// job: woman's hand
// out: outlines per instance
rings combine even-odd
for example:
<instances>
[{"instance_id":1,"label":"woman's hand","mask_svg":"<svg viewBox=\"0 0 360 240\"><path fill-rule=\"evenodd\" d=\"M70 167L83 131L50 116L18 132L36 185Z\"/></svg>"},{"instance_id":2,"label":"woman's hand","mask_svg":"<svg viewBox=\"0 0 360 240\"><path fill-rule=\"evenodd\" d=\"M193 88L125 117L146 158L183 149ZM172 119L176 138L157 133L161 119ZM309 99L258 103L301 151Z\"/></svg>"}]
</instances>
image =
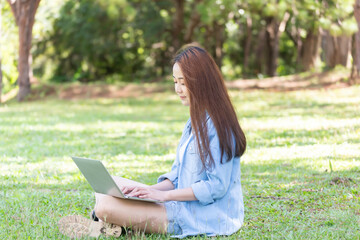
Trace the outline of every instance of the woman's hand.
<instances>
[{"instance_id":1,"label":"woman's hand","mask_svg":"<svg viewBox=\"0 0 360 240\"><path fill-rule=\"evenodd\" d=\"M121 191L125 194L132 197L146 198L155 200L166 201L194 201L198 199L195 196L191 187L186 188L182 189L171 190L173 186L172 184L165 183L166 188L165 189L170 189L168 190L164 190L164 188L160 189L162 190L156 189L160 186L161 187L165 187L162 185L158 184L150 186L131 186L131 185L120 187Z\"/></svg>"},{"instance_id":2,"label":"woman's hand","mask_svg":"<svg viewBox=\"0 0 360 240\"><path fill-rule=\"evenodd\" d=\"M167 198L167 192L169 191L163 191L148 187L132 186L123 186L125 187L121 187L121 191L125 194L131 197L135 197L151 199L156 200L165 201L169 200Z\"/></svg>"}]
</instances>

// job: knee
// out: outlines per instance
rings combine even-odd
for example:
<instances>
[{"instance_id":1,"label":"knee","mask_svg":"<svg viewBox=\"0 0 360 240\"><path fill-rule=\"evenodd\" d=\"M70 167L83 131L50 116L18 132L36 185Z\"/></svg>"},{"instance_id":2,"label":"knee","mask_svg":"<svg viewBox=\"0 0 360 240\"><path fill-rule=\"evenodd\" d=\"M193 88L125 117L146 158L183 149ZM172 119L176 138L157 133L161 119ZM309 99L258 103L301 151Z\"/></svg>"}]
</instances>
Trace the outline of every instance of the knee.
<instances>
[{"instance_id":1,"label":"knee","mask_svg":"<svg viewBox=\"0 0 360 240\"><path fill-rule=\"evenodd\" d=\"M97 217L103 221L107 221L106 219L110 218L112 211L112 206L111 201L113 197L109 196L102 196L101 198L97 198L97 200L95 208L95 213Z\"/></svg>"}]
</instances>

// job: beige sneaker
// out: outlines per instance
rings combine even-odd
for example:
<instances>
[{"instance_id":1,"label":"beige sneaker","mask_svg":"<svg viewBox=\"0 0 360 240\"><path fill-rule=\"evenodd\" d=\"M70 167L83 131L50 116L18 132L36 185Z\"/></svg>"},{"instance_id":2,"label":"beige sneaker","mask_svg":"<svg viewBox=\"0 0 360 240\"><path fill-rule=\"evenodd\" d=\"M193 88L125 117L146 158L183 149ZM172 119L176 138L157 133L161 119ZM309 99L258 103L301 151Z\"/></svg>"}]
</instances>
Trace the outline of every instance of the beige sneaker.
<instances>
[{"instance_id":1,"label":"beige sneaker","mask_svg":"<svg viewBox=\"0 0 360 240\"><path fill-rule=\"evenodd\" d=\"M87 236L92 237L99 237L102 233L106 236L119 237L121 234L121 227L113 224L102 222L96 222L81 216L73 215L75 216L67 216L60 219L58 223L58 226L61 233L71 238L79 238Z\"/></svg>"}]
</instances>

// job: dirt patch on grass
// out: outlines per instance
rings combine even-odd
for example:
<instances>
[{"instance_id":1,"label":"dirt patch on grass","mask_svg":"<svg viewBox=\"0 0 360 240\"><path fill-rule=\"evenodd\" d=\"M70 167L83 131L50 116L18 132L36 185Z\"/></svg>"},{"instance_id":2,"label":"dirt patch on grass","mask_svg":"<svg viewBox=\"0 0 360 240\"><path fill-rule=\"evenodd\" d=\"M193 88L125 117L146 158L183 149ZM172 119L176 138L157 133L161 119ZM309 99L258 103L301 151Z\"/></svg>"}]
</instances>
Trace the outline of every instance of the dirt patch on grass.
<instances>
[{"instance_id":1,"label":"dirt patch on grass","mask_svg":"<svg viewBox=\"0 0 360 240\"><path fill-rule=\"evenodd\" d=\"M155 93L162 92L168 90L168 86L156 85L150 85L152 86L143 85L129 84L125 86L121 86L105 84L81 84L83 85L75 84L71 85L57 86L46 84L34 84L32 87L31 94L28 98L28 100L35 100L42 99L46 97L55 97L61 99L73 100L84 99L107 98L127 98L145 96L150 96Z\"/></svg>"},{"instance_id":2,"label":"dirt patch on grass","mask_svg":"<svg viewBox=\"0 0 360 240\"><path fill-rule=\"evenodd\" d=\"M350 84L344 81L349 78L349 73L345 71L329 71L329 72L306 74L305 76L302 74L298 74L287 76L276 77L260 79L250 79L246 80L242 79L233 81L226 84L228 88L236 89L249 90L260 89L272 91L285 91L308 90L325 89L342 88L350 86Z\"/></svg>"},{"instance_id":3,"label":"dirt patch on grass","mask_svg":"<svg viewBox=\"0 0 360 240\"><path fill-rule=\"evenodd\" d=\"M58 95L60 99L72 99L93 98L126 98L133 97L148 96L154 93L166 91L166 87L162 86L145 86L130 84L122 87L113 85L83 85L71 86L64 88L59 91Z\"/></svg>"},{"instance_id":4,"label":"dirt patch on grass","mask_svg":"<svg viewBox=\"0 0 360 240\"><path fill-rule=\"evenodd\" d=\"M354 180L352 178L344 177L335 177L330 181L330 185L349 185L350 183L354 183Z\"/></svg>"},{"instance_id":5,"label":"dirt patch on grass","mask_svg":"<svg viewBox=\"0 0 360 240\"><path fill-rule=\"evenodd\" d=\"M43 84L32 81L32 87L31 94L27 100L38 100L50 97L71 100L101 98L134 98L144 96L150 96L156 93L173 90L172 86L161 83L143 84L136 84L130 83L126 85L94 84L67 84L61 85ZM283 91L310 90L342 88L350 86L347 80L349 76L349 71L331 71L320 73L307 73L260 79L241 79L233 81L227 81L226 86L230 89L234 89L250 91L252 90ZM3 102L16 98L17 90L15 89L2 97Z\"/></svg>"}]
</instances>

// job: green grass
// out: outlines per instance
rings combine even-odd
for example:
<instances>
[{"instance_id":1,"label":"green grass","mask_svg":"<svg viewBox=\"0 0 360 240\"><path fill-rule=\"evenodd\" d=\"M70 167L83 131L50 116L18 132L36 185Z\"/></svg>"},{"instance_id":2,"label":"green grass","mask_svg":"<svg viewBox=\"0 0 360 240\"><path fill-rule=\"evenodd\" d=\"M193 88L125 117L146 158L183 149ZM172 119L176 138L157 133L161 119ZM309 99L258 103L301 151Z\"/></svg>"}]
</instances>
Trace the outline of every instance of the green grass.
<instances>
[{"instance_id":1,"label":"green grass","mask_svg":"<svg viewBox=\"0 0 360 240\"><path fill-rule=\"evenodd\" d=\"M94 204L93 192L71 159L72 155L102 159L112 174L151 184L155 183L158 175L169 171L183 127L189 115L187 107L183 107L172 92L154 94L152 98L120 99L105 99L70 101L52 99L45 101L36 101L19 104L15 102L0 106L0 239L63 239L56 226L60 217L72 214L88 216ZM360 239L360 86L328 91L305 91L282 93L257 91L245 92L231 91L231 96L248 139L248 149L242 160L242 180L246 212L244 227L228 239ZM163 239L167 236L147 235L148 239ZM138 235L132 238L146 238Z\"/></svg>"}]
</instances>

